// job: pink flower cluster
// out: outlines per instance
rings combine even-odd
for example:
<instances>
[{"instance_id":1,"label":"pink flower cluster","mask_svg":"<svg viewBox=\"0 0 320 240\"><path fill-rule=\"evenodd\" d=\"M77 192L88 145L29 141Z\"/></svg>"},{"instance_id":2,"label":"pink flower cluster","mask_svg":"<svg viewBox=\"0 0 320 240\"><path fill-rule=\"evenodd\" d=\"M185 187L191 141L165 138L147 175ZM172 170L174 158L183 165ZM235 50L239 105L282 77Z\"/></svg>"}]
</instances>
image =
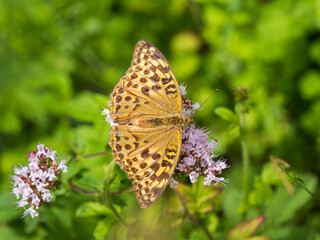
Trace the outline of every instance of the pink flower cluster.
<instances>
[{"instance_id":1,"label":"pink flower cluster","mask_svg":"<svg viewBox=\"0 0 320 240\"><path fill-rule=\"evenodd\" d=\"M28 207L24 212L23 216L30 214L32 218L37 216L40 214L37 211L43 202L50 202L53 197L50 191L56 187L58 183L56 179L61 173L67 171L67 166L64 164L68 161L64 159L57 165L56 158L57 160L56 152L43 146L45 144L39 144L36 151L31 152L27 157L29 161L28 166L20 167L15 167L14 170L15 175L10 178L14 180L12 193L15 194L17 199L21 198L17 203L17 207L23 207L25 208L28 204Z\"/></svg>"},{"instance_id":2,"label":"pink flower cluster","mask_svg":"<svg viewBox=\"0 0 320 240\"><path fill-rule=\"evenodd\" d=\"M228 181L222 177L216 177L221 174L222 170L229 167L223 159L220 159L217 161L212 160L219 156L214 153L214 149L218 147L217 142L213 140L209 142L208 139L209 132L202 128L196 128L194 124L193 124L188 127L183 127L182 138L182 143L180 155L180 159L176 169L177 170L184 173L189 176L191 183L196 182L199 176L204 176L204 185L210 185L213 181L215 186L219 182L223 183ZM183 109L182 114L189 117L193 115L194 111L198 109L200 106L198 103L194 104L183 96L187 93L184 85L180 86L180 87L183 103Z\"/></svg>"}]
</instances>

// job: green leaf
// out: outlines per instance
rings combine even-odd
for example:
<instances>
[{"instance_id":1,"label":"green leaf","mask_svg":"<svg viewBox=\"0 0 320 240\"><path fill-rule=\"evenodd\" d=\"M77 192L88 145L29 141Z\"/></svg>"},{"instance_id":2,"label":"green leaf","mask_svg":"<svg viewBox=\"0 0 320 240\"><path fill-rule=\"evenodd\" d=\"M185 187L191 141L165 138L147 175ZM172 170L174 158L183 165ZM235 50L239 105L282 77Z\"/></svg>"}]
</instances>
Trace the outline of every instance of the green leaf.
<instances>
[{"instance_id":1,"label":"green leaf","mask_svg":"<svg viewBox=\"0 0 320 240\"><path fill-rule=\"evenodd\" d=\"M105 239L105 237L107 234L114 220L113 218L106 218L103 220L98 222L95 228L93 233L94 237L96 240L100 240Z\"/></svg>"},{"instance_id":2,"label":"green leaf","mask_svg":"<svg viewBox=\"0 0 320 240\"><path fill-rule=\"evenodd\" d=\"M193 198L194 195L192 190L190 186L185 184L180 183L179 185L178 183L178 188L176 190L182 199L183 198L185 200L189 200Z\"/></svg>"},{"instance_id":3,"label":"green leaf","mask_svg":"<svg viewBox=\"0 0 320 240\"><path fill-rule=\"evenodd\" d=\"M312 70L308 72L307 72L300 81L300 91L304 98L309 100L310 99L315 98L320 96L320 72L318 71Z\"/></svg>"},{"instance_id":4,"label":"green leaf","mask_svg":"<svg viewBox=\"0 0 320 240\"><path fill-rule=\"evenodd\" d=\"M84 177L76 181L76 185L77 185L81 188L88 189L92 191L96 191L98 189L103 189L103 182L97 180L94 176L91 177L87 176L89 177Z\"/></svg>"},{"instance_id":5,"label":"green leaf","mask_svg":"<svg viewBox=\"0 0 320 240\"><path fill-rule=\"evenodd\" d=\"M195 229L191 232L189 239L188 237L188 240L206 240L208 239L204 233L205 232Z\"/></svg>"},{"instance_id":6,"label":"green leaf","mask_svg":"<svg viewBox=\"0 0 320 240\"><path fill-rule=\"evenodd\" d=\"M128 187L132 187L132 181L126 178L121 180L121 184Z\"/></svg>"},{"instance_id":7,"label":"green leaf","mask_svg":"<svg viewBox=\"0 0 320 240\"><path fill-rule=\"evenodd\" d=\"M208 216L208 220L207 227L208 225L208 230L213 233L217 231L216 230L219 224L219 217L215 214L211 214Z\"/></svg>"},{"instance_id":8,"label":"green leaf","mask_svg":"<svg viewBox=\"0 0 320 240\"><path fill-rule=\"evenodd\" d=\"M233 225L240 221L241 221L241 215L239 209L240 208L243 201L241 189L241 185L237 187L237 182L241 182L235 178L231 176L228 178L230 179L230 183L233 182L236 184L232 184L234 185L229 184L228 188L224 189L223 193L224 199L222 206L227 219L228 219L229 224ZM234 171L235 174L238 171ZM239 177L241 173L238 173Z\"/></svg>"},{"instance_id":9,"label":"green leaf","mask_svg":"<svg viewBox=\"0 0 320 240\"><path fill-rule=\"evenodd\" d=\"M254 185L254 190L251 191L249 195L249 200L250 204L255 206L265 204L269 202L272 199L273 193L272 189L270 185L262 182L259 180L257 180Z\"/></svg>"},{"instance_id":10,"label":"green leaf","mask_svg":"<svg viewBox=\"0 0 320 240\"><path fill-rule=\"evenodd\" d=\"M196 196L196 205L194 211L200 212L201 213L205 213L209 212L213 210L216 203L214 200L214 199L221 194L222 190L221 188L217 187L203 187L203 184L202 187L198 192Z\"/></svg>"},{"instance_id":11,"label":"green leaf","mask_svg":"<svg viewBox=\"0 0 320 240\"><path fill-rule=\"evenodd\" d=\"M123 198L123 196L117 195L113 196L112 195L112 199L113 203L119 206L123 206L121 207L127 206L127 200L126 202Z\"/></svg>"},{"instance_id":12,"label":"green leaf","mask_svg":"<svg viewBox=\"0 0 320 240\"><path fill-rule=\"evenodd\" d=\"M38 214L41 215L42 215L46 224L52 231L56 231L57 227L56 222L56 217L52 210L53 209L49 207L45 207L43 208L42 206L43 210L42 208L42 213Z\"/></svg>"},{"instance_id":13,"label":"green leaf","mask_svg":"<svg viewBox=\"0 0 320 240\"><path fill-rule=\"evenodd\" d=\"M21 217L23 213L23 209L21 208L16 209L14 202L17 201L13 193L4 193L0 195L0 221L9 221L16 218Z\"/></svg>"},{"instance_id":14,"label":"green leaf","mask_svg":"<svg viewBox=\"0 0 320 240\"><path fill-rule=\"evenodd\" d=\"M0 233L1 239L19 240L27 240L31 239L27 236L23 236L19 235L18 231L14 228L10 228L9 226L2 224L1 223L0 229ZM39 237L38 239L40 239Z\"/></svg>"},{"instance_id":15,"label":"green leaf","mask_svg":"<svg viewBox=\"0 0 320 240\"><path fill-rule=\"evenodd\" d=\"M98 215L109 216L113 216L113 212L105 205L101 204L97 202L86 202L79 207L76 212L76 216L81 217L98 216Z\"/></svg>"},{"instance_id":16,"label":"green leaf","mask_svg":"<svg viewBox=\"0 0 320 240\"><path fill-rule=\"evenodd\" d=\"M296 187L294 194L289 194L284 187L278 187L275 193L273 198L270 202L266 207L265 213L266 219L266 224L273 227L283 223L288 220L292 218L295 214L295 212L305 205L312 197L306 190L300 187ZM312 175L305 175L301 178L305 181L306 186L311 192L315 191L317 183L317 178Z\"/></svg>"},{"instance_id":17,"label":"green leaf","mask_svg":"<svg viewBox=\"0 0 320 240\"><path fill-rule=\"evenodd\" d=\"M293 226L280 226L282 227L270 228L270 230L265 234L272 239L278 239L289 240L293 239L296 240L317 239L316 236L317 233L314 231L305 227Z\"/></svg>"},{"instance_id":18,"label":"green leaf","mask_svg":"<svg viewBox=\"0 0 320 240\"><path fill-rule=\"evenodd\" d=\"M256 232L264 221L266 219L262 216L260 216L244 222L238 224L229 232L228 237L229 240L245 240Z\"/></svg>"},{"instance_id":19,"label":"green leaf","mask_svg":"<svg viewBox=\"0 0 320 240\"><path fill-rule=\"evenodd\" d=\"M229 135L235 137L241 136L240 135L240 126L238 122L233 122L235 123L231 123L228 128L227 130L228 134Z\"/></svg>"},{"instance_id":20,"label":"green leaf","mask_svg":"<svg viewBox=\"0 0 320 240\"><path fill-rule=\"evenodd\" d=\"M25 226L25 232L29 234L35 231L37 228L39 224L39 217L32 218L29 216L24 218Z\"/></svg>"},{"instance_id":21,"label":"green leaf","mask_svg":"<svg viewBox=\"0 0 320 240\"><path fill-rule=\"evenodd\" d=\"M100 114L94 98L95 95L91 93L87 92L82 92L84 93L79 94L74 98L69 103L67 106L68 113L75 119L80 121L93 122L95 121L95 118L99 118Z\"/></svg>"},{"instance_id":22,"label":"green leaf","mask_svg":"<svg viewBox=\"0 0 320 240\"><path fill-rule=\"evenodd\" d=\"M214 111L218 116L225 120L229 122L238 122L238 119L234 112L233 112L229 109L225 107L219 107L214 110Z\"/></svg>"},{"instance_id":23,"label":"green leaf","mask_svg":"<svg viewBox=\"0 0 320 240\"><path fill-rule=\"evenodd\" d=\"M263 169L261 175L262 180L264 183L278 185L282 185L282 182L280 177L277 171L277 170L275 170L271 162L267 162L269 163L264 164ZM279 170L280 172L280 168L278 168L278 172Z\"/></svg>"},{"instance_id":24,"label":"green leaf","mask_svg":"<svg viewBox=\"0 0 320 240\"><path fill-rule=\"evenodd\" d=\"M72 215L70 210L62 208L63 207L55 207L53 210L53 211L57 217L59 224L65 228L70 230L72 227Z\"/></svg>"}]
</instances>

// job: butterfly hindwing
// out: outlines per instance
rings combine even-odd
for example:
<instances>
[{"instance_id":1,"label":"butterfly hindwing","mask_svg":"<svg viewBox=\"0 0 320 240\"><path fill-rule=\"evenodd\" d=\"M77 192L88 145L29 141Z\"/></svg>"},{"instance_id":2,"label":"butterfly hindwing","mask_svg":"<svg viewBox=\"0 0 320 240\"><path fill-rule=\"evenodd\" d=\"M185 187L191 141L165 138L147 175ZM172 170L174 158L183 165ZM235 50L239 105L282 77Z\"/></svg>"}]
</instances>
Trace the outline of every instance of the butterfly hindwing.
<instances>
[{"instance_id":1,"label":"butterfly hindwing","mask_svg":"<svg viewBox=\"0 0 320 240\"><path fill-rule=\"evenodd\" d=\"M115 159L119 166L126 172L129 179L133 179L133 185L137 200L141 207L146 208L152 205L166 188L175 168L180 151L181 133L181 129L174 127L163 126L150 129L133 126L120 125L118 126L113 126L110 130L110 135L111 137L109 143L113 151Z\"/></svg>"}]
</instances>

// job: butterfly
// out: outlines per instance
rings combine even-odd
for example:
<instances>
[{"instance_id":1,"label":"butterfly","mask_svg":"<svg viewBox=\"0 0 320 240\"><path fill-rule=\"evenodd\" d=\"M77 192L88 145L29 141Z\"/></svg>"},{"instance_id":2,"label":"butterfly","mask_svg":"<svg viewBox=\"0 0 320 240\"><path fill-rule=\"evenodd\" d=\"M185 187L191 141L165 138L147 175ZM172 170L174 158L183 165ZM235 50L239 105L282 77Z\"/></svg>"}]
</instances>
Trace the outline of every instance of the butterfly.
<instances>
[{"instance_id":1,"label":"butterfly","mask_svg":"<svg viewBox=\"0 0 320 240\"><path fill-rule=\"evenodd\" d=\"M173 71L170 65L162 53L153 45L145 40L140 40L136 45L134 49L132 62L130 67L114 88L111 94L109 103L110 109L110 116L114 124L110 130L110 137L109 144L116 162L127 174L128 179L131 179L138 204L143 208L148 208L156 201L163 192L171 179L178 161L182 140L182 126L188 126L193 122L192 118L182 115L182 99L178 83Z\"/></svg>"}]
</instances>

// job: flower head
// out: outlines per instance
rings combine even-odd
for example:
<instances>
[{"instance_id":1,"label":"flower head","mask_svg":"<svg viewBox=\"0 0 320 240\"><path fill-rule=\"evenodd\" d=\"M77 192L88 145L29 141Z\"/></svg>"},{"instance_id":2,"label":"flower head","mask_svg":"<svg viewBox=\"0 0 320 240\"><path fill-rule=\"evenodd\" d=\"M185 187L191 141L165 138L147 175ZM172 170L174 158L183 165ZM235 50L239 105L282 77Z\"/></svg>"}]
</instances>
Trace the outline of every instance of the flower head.
<instances>
[{"instance_id":1,"label":"flower head","mask_svg":"<svg viewBox=\"0 0 320 240\"><path fill-rule=\"evenodd\" d=\"M30 214L32 218L38 216L39 214L37 210L39 209L43 202L50 202L53 197L50 191L51 190L55 189L58 183L57 178L62 172L66 172L67 168L65 164L67 160L62 160L58 166L56 163L56 158L57 160L56 152L49 149L44 146L44 144L39 144L36 151L31 152L27 157L29 161L28 166L21 167L15 167L14 170L15 175L11 176L11 178L14 182L13 181L13 186L12 193L16 195L16 199L20 199L17 203L16 201L18 207L28 207L24 212L23 216Z\"/></svg>"},{"instance_id":2,"label":"flower head","mask_svg":"<svg viewBox=\"0 0 320 240\"><path fill-rule=\"evenodd\" d=\"M220 159L216 161L213 160L219 156L214 153L214 151L218 146L215 140L208 141L208 137L209 133L206 129L197 127L192 123L189 127L183 127L182 132L182 144L180 154L180 158L176 168L177 172L181 172L188 176L191 183L195 183L199 176L204 176L204 180L203 184L206 185L216 184L220 182L223 183L228 181L222 177L216 177L221 174L222 170L229 167L224 159ZM184 96L186 92L185 86L181 85L180 88L182 96L182 101L183 105L182 114L189 117L193 115L195 110L199 109L200 106L198 102L194 104Z\"/></svg>"}]
</instances>

